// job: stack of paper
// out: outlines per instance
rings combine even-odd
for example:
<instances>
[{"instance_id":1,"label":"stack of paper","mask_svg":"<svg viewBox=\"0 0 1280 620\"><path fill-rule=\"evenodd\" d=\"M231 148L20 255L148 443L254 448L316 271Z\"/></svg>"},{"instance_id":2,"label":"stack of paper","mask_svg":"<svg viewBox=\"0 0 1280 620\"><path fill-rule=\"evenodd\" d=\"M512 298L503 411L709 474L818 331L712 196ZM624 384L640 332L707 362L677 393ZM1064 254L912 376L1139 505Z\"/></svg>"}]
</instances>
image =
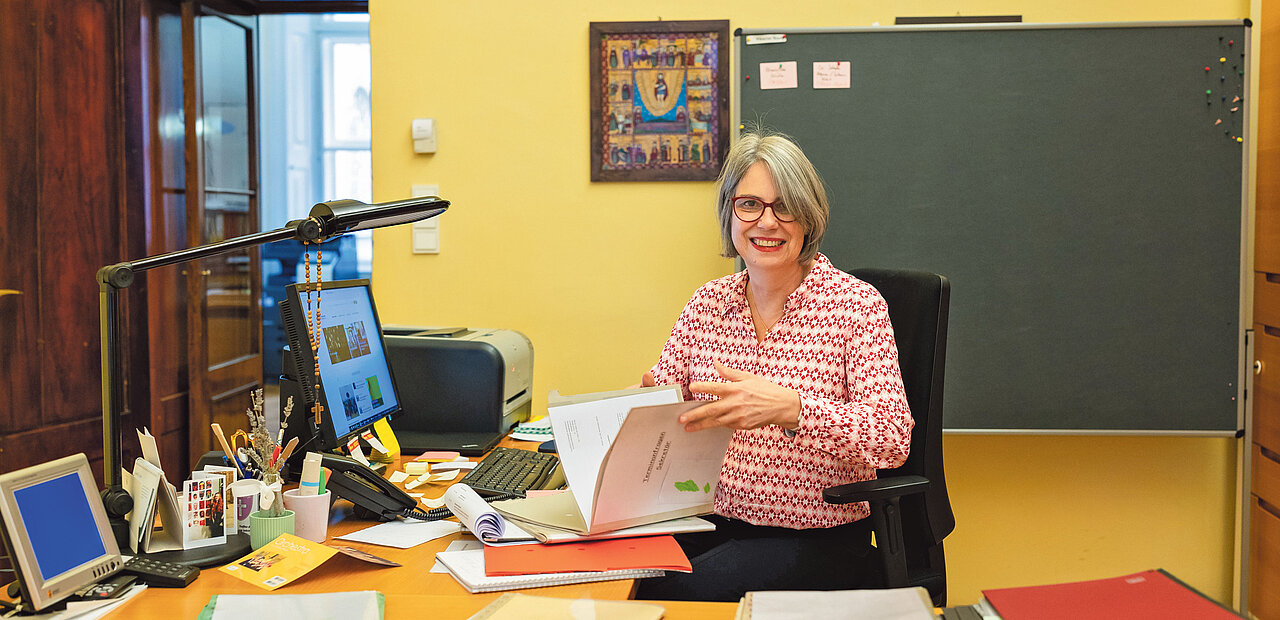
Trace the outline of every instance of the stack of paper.
<instances>
[{"instance_id":1,"label":"stack of paper","mask_svg":"<svg viewBox=\"0 0 1280 620\"><path fill-rule=\"evenodd\" d=\"M471 593L488 592L622 579L632 579L661 576L665 571L648 569L618 570L595 572L575 572L491 577L486 575L484 549L476 549L461 551L446 551L438 553L436 558L463 587Z\"/></svg>"},{"instance_id":2,"label":"stack of paper","mask_svg":"<svg viewBox=\"0 0 1280 620\"><path fill-rule=\"evenodd\" d=\"M549 407L558 453L571 493L535 497L494 503L494 507L512 520L583 534L593 534L711 512L724 453L734 431L722 427L689 434L677 420L682 413L704 403L679 401L680 393L677 386L662 386L666 389L625 392L619 396Z\"/></svg>"},{"instance_id":3,"label":"stack of paper","mask_svg":"<svg viewBox=\"0 0 1280 620\"><path fill-rule=\"evenodd\" d=\"M856 618L860 620L936 620L928 593L921 587L880 590L800 591L775 591L749 592L740 604L738 618L745 620L807 620L813 618Z\"/></svg>"},{"instance_id":4,"label":"stack of paper","mask_svg":"<svg viewBox=\"0 0 1280 620\"><path fill-rule=\"evenodd\" d=\"M214 595L198 616L198 620L211 620L253 618L342 618L346 620L382 620L384 611L384 595L375 591L362 591L289 595Z\"/></svg>"}]
</instances>

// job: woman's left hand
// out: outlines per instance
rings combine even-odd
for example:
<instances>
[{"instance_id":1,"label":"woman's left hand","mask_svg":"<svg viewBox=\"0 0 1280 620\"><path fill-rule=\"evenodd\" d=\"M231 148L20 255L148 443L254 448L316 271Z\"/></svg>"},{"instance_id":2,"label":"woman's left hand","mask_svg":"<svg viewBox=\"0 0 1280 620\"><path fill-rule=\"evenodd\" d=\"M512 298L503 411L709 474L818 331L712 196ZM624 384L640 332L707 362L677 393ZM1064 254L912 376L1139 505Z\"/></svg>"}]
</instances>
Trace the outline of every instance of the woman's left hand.
<instances>
[{"instance_id":1,"label":"woman's left hand","mask_svg":"<svg viewBox=\"0 0 1280 620\"><path fill-rule=\"evenodd\" d=\"M684 413L678 420L685 425L685 431L695 431L718 426L747 430L774 424L793 429L797 426L800 409L800 398L798 393L754 374L730 368L716 362L715 369L728 382L694 382L689 384L690 392L713 395L720 399Z\"/></svg>"}]
</instances>

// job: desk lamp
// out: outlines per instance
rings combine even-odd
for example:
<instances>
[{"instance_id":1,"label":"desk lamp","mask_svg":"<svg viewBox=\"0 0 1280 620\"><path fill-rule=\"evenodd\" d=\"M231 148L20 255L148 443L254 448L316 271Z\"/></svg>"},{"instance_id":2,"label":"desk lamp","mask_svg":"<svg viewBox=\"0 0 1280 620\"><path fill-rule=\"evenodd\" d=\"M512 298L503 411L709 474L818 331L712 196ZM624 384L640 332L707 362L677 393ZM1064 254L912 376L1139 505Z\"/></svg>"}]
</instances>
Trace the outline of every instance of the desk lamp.
<instances>
[{"instance_id":1,"label":"desk lamp","mask_svg":"<svg viewBox=\"0 0 1280 620\"><path fill-rule=\"evenodd\" d=\"M450 203L438 197L431 196L374 204L344 199L316 204L305 219L290 221L281 229L252 234L187 249L101 267L97 273L100 291L100 332L103 412L104 478L103 500L118 543L127 546L128 524L124 517L132 508L132 500L122 486L122 443L120 423L124 388L119 357L120 339L117 302L118 291L132 285L136 273L163 266L199 259L280 240L292 239L308 243L319 243L345 233L407 223L429 218L444 212Z\"/></svg>"}]
</instances>

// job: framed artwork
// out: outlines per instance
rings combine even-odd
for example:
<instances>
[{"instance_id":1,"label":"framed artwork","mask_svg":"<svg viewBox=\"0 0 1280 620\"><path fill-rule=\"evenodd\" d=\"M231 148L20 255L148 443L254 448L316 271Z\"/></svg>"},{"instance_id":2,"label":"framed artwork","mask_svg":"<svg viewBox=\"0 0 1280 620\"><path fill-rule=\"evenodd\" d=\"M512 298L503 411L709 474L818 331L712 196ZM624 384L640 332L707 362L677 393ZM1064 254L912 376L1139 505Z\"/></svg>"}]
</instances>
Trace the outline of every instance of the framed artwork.
<instances>
[{"instance_id":1,"label":"framed artwork","mask_svg":"<svg viewBox=\"0 0 1280 620\"><path fill-rule=\"evenodd\" d=\"M729 139L728 20L590 23L591 181L636 181L713 180L718 176Z\"/></svg>"}]
</instances>

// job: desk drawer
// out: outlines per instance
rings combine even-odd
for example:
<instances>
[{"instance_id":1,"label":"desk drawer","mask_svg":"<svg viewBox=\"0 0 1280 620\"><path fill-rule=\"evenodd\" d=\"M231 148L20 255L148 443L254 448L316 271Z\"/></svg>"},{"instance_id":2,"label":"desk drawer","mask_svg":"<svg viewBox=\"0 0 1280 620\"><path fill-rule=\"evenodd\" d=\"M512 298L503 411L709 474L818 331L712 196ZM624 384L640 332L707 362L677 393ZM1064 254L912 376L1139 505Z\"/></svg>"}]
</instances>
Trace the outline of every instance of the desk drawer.
<instances>
[{"instance_id":1,"label":"desk drawer","mask_svg":"<svg viewBox=\"0 0 1280 620\"><path fill-rule=\"evenodd\" d=\"M1262 371L1254 376L1253 393L1253 441L1274 452L1280 453L1280 326L1271 326L1255 323L1254 328L1255 347L1254 356L1262 365Z\"/></svg>"},{"instance_id":2,"label":"desk drawer","mask_svg":"<svg viewBox=\"0 0 1280 620\"><path fill-rule=\"evenodd\" d=\"M1280 327L1280 274L1266 274L1255 271L1254 278L1254 322L1275 327Z\"/></svg>"},{"instance_id":3,"label":"desk drawer","mask_svg":"<svg viewBox=\"0 0 1280 620\"><path fill-rule=\"evenodd\" d=\"M1255 495L1252 499L1251 528L1250 595L1250 611L1253 616L1262 619L1280 618L1280 513L1280 509L1272 505L1263 505Z\"/></svg>"},{"instance_id":4,"label":"desk drawer","mask_svg":"<svg viewBox=\"0 0 1280 620\"><path fill-rule=\"evenodd\" d=\"M1264 449L1255 443L1252 447L1252 494L1257 496L1273 506L1280 507L1280 454Z\"/></svg>"}]
</instances>

